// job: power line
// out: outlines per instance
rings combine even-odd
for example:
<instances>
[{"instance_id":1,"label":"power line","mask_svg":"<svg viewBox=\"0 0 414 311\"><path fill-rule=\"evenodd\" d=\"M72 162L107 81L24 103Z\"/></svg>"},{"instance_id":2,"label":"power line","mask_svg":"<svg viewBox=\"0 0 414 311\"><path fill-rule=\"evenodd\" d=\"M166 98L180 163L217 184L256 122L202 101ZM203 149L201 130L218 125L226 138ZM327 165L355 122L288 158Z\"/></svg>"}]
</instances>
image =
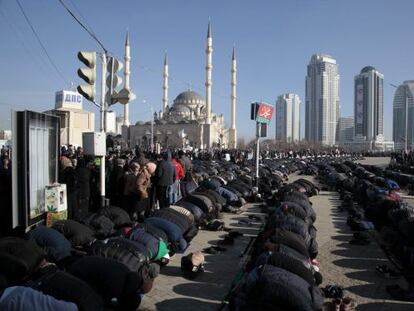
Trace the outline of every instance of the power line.
<instances>
[{"instance_id":1,"label":"power line","mask_svg":"<svg viewBox=\"0 0 414 311\"><path fill-rule=\"evenodd\" d=\"M35 59L37 64L44 75L49 77L51 78L49 74L47 72L44 65L48 66L47 62L41 56L38 52L34 53L35 49L27 47L28 42L21 39L22 34L21 30L14 26L7 18L7 17L4 12L0 9L0 15L13 33L14 33L14 37L21 45L23 49L32 59Z\"/></svg>"},{"instance_id":2,"label":"power line","mask_svg":"<svg viewBox=\"0 0 414 311\"><path fill-rule=\"evenodd\" d=\"M75 3L74 1L70 0L69 1L75 9L80 17L82 18L84 22L88 27L92 34L96 36L96 34L91 26L83 15L78 7Z\"/></svg>"},{"instance_id":3,"label":"power line","mask_svg":"<svg viewBox=\"0 0 414 311\"><path fill-rule=\"evenodd\" d=\"M16 0L17 3L26 21L30 27L33 33L37 40L43 51L47 57L49 61L65 84L69 84L67 80L59 69L54 62L47 51L40 38L29 19L22 6L19 0Z\"/></svg>"},{"instance_id":4,"label":"power line","mask_svg":"<svg viewBox=\"0 0 414 311\"><path fill-rule=\"evenodd\" d=\"M79 18L75 16L75 15L67 6L63 1L64 0L59 0L59 1L61 4L66 10L76 21L95 41L99 44L106 54L108 52L107 50L102 43L92 31L85 26L79 19Z\"/></svg>"}]
</instances>

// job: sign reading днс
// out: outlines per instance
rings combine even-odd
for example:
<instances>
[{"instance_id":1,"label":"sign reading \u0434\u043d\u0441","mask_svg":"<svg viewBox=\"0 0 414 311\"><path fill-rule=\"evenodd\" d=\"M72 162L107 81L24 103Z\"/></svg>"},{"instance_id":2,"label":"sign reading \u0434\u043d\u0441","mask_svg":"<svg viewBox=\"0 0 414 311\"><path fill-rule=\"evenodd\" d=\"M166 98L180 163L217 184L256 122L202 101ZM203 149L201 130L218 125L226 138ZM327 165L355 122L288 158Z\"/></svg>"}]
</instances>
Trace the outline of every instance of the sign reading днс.
<instances>
[{"instance_id":1,"label":"sign reading \u0434\u043d\u0441","mask_svg":"<svg viewBox=\"0 0 414 311\"><path fill-rule=\"evenodd\" d=\"M251 110L251 119L261 123L269 124L272 118L273 112L274 107L270 105L265 103L252 103Z\"/></svg>"},{"instance_id":2,"label":"sign reading \u0434\u043d\u0441","mask_svg":"<svg viewBox=\"0 0 414 311\"><path fill-rule=\"evenodd\" d=\"M82 109L82 99L83 101L82 95L77 92L71 91L62 90L55 93L55 109L62 108Z\"/></svg>"}]
</instances>

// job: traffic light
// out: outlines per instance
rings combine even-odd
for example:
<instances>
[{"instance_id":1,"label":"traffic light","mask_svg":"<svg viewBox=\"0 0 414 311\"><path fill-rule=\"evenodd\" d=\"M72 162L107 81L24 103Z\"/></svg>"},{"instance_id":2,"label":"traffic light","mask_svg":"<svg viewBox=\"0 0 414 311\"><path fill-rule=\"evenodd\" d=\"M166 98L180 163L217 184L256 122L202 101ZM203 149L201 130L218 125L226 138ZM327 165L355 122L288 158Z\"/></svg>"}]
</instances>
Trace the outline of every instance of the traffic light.
<instances>
[{"instance_id":1,"label":"traffic light","mask_svg":"<svg viewBox=\"0 0 414 311\"><path fill-rule=\"evenodd\" d=\"M88 67L79 68L77 72L79 77L83 79L87 84L82 84L77 87L78 92L85 98L90 101L95 102L96 92L96 52L78 52L78 58L83 64Z\"/></svg>"},{"instance_id":2,"label":"traffic light","mask_svg":"<svg viewBox=\"0 0 414 311\"><path fill-rule=\"evenodd\" d=\"M117 96L118 94L116 90L121 84L122 83L122 79L119 75L118 77L118 72L123 68L123 64L120 61L113 57L110 57L107 63L107 71L109 74L106 81L106 84L108 88L108 91L106 95L108 104L109 105L115 104L118 101Z\"/></svg>"},{"instance_id":3,"label":"traffic light","mask_svg":"<svg viewBox=\"0 0 414 311\"><path fill-rule=\"evenodd\" d=\"M251 103L251 120L256 120L257 112L259 107L259 103L255 102L256 103Z\"/></svg>"}]
</instances>

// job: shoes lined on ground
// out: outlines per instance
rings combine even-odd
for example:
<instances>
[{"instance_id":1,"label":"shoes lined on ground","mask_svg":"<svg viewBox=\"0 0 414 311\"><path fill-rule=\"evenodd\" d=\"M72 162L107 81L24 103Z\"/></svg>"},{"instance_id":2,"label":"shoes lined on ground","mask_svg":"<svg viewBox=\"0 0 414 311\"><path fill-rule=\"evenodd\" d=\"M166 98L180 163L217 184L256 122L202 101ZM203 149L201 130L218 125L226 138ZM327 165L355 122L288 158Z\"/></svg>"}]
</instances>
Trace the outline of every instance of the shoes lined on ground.
<instances>
[{"instance_id":1,"label":"shoes lined on ground","mask_svg":"<svg viewBox=\"0 0 414 311\"><path fill-rule=\"evenodd\" d=\"M389 279L396 279L400 277L401 275L399 272L394 270L390 268L386 265L380 265L375 267L376 271L382 276Z\"/></svg>"},{"instance_id":2,"label":"shoes lined on ground","mask_svg":"<svg viewBox=\"0 0 414 311\"><path fill-rule=\"evenodd\" d=\"M242 219L238 221L238 224L251 226L252 225L252 221L246 219Z\"/></svg>"},{"instance_id":3,"label":"shoes lined on ground","mask_svg":"<svg viewBox=\"0 0 414 311\"><path fill-rule=\"evenodd\" d=\"M213 246L203 249L203 252L210 254L220 254L222 252L227 250L228 249L218 246Z\"/></svg>"},{"instance_id":4,"label":"shoes lined on ground","mask_svg":"<svg viewBox=\"0 0 414 311\"><path fill-rule=\"evenodd\" d=\"M344 294L344 292L343 288L337 285L328 285L321 289L322 290L326 298L332 298L339 299L339 300L343 298Z\"/></svg>"},{"instance_id":5,"label":"shoes lined on ground","mask_svg":"<svg viewBox=\"0 0 414 311\"><path fill-rule=\"evenodd\" d=\"M231 231L228 233L228 237L229 236L233 238L237 238L244 235L242 234L244 233L242 233L238 231Z\"/></svg>"},{"instance_id":6,"label":"shoes lined on ground","mask_svg":"<svg viewBox=\"0 0 414 311\"><path fill-rule=\"evenodd\" d=\"M255 215L250 215L247 217L251 220L258 221L262 221L264 220L260 217Z\"/></svg>"},{"instance_id":7,"label":"shoes lined on ground","mask_svg":"<svg viewBox=\"0 0 414 311\"><path fill-rule=\"evenodd\" d=\"M356 303L352 298L348 297L344 297L342 300L340 308L340 311L350 311L356 308L357 304Z\"/></svg>"},{"instance_id":8,"label":"shoes lined on ground","mask_svg":"<svg viewBox=\"0 0 414 311\"><path fill-rule=\"evenodd\" d=\"M212 231L219 231L223 229L224 227L224 222L219 220L215 220L209 223L205 226L206 229Z\"/></svg>"}]
</instances>

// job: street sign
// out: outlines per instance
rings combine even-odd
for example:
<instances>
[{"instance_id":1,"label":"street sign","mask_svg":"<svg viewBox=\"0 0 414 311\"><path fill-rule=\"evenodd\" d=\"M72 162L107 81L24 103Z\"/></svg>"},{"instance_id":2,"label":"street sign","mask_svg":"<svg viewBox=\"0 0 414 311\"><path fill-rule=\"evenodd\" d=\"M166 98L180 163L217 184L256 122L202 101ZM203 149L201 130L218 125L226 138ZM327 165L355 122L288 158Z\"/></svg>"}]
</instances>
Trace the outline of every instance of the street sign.
<instances>
[{"instance_id":1,"label":"street sign","mask_svg":"<svg viewBox=\"0 0 414 311\"><path fill-rule=\"evenodd\" d=\"M273 106L264 103L260 103L258 108L256 117L256 121L260 123L264 123L269 124L272 118L273 112Z\"/></svg>"}]
</instances>

